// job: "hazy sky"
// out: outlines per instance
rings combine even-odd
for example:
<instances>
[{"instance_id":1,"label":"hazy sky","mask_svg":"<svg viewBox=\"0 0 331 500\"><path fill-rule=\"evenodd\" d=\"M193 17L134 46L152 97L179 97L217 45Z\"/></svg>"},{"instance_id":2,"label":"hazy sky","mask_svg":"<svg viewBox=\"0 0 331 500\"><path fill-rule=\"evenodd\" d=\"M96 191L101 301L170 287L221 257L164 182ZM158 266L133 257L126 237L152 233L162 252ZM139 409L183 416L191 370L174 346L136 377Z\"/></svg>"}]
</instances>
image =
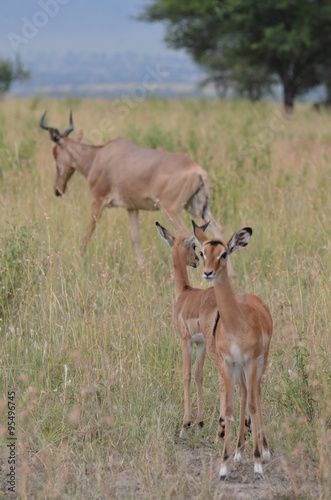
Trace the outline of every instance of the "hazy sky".
<instances>
[{"instance_id":1,"label":"hazy sky","mask_svg":"<svg viewBox=\"0 0 331 500\"><path fill-rule=\"evenodd\" d=\"M133 51L142 54L164 54L170 52L163 43L164 27L160 24L140 23L131 18L139 13L141 5L145 5L151 0L2 0L0 6L0 57L14 55L13 45L17 47L24 58L27 54L34 55L41 51L62 53L68 51L93 51L110 53L125 51Z\"/></svg>"}]
</instances>

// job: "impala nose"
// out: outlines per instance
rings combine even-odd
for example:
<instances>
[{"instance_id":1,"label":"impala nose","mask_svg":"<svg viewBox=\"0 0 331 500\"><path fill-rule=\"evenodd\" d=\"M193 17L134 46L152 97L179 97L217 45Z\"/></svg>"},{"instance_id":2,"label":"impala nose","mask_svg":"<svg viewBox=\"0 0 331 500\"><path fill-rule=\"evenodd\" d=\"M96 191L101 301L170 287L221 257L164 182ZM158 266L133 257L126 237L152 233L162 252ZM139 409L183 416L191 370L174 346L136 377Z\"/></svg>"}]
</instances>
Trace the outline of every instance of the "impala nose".
<instances>
[{"instance_id":1,"label":"impala nose","mask_svg":"<svg viewBox=\"0 0 331 500\"><path fill-rule=\"evenodd\" d=\"M211 278L212 278L213 271L207 272L205 271L203 275L203 278L207 280Z\"/></svg>"}]
</instances>

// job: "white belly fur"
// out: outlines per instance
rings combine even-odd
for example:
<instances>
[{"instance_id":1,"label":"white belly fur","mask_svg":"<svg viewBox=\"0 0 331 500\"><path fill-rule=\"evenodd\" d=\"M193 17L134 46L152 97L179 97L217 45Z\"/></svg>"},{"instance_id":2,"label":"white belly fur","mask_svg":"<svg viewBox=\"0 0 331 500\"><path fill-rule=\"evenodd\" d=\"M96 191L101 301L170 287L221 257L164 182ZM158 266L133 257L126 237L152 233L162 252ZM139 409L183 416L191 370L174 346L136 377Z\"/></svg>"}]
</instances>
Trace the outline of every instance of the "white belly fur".
<instances>
[{"instance_id":1,"label":"white belly fur","mask_svg":"<svg viewBox=\"0 0 331 500\"><path fill-rule=\"evenodd\" d=\"M204 343L204 341L202 333L197 333L195 334L191 337L190 342L198 344L203 343Z\"/></svg>"}]
</instances>

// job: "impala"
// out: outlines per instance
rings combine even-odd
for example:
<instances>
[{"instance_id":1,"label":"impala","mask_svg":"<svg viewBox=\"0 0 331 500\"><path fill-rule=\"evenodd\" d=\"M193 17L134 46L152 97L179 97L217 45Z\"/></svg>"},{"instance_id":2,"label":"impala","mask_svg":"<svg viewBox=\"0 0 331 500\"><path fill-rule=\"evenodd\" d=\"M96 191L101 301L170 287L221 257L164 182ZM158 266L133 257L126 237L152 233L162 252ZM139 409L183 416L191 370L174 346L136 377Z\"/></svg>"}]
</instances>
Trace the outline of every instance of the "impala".
<instances>
[{"instance_id":1,"label":"impala","mask_svg":"<svg viewBox=\"0 0 331 500\"><path fill-rule=\"evenodd\" d=\"M138 210L161 210L168 218L175 229L186 229L180 214L183 208L196 217L201 217L204 221L211 219L210 227L216 238L222 236L223 230L211 216L209 205L209 179L207 173L196 163L181 152L168 152L143 148L138 146L124 138L119 137L101 146L82 144L83 134L81 130L73 140L67 136L74 130L71 112L68 128L61 134L57 128L45 126L45 112L40 121L40 127L49 131L51 140L55 143L53 150L57 172L54 190L57 196L64 195L67 183L76 169L86 177L92 197L91 215L82 240L81 253L85 250L88 241L95 229L97 221L105 207L122 207L128 209L131 236L137 258L140 260Z\"/></svg>"},{"instance_id":2,"label":"impala","mask_svg":"<svg viewBox=\"0 0 331 500\"><path fill-rule=\"evenodd\" d=\"M214 284L216 301L220 316L220 320L216 328L216 349L224 364L225 406L225 437L221 463L220 476L221 480L225 479L228 473L227 464L230 457L231 423L233 419L234 403L234 389L236 380L240 388L240 409L239 434L234 460L240 462L242 458L241 454L244 447L244 435L245 413L247 401L252 425L254 471L257 476L263 476L263 471L258 437L257 420L257 412L259 417L260 434L262 441L263 459L271 459L264 426L261 404L261 378L266 368L270 342L273 329L272 318L268 307L258 296L246 292L238 302L232 290L227 269L229 256L236 250L247 246L252 234L252 228L244 228L236 232L227 243L223 240L209 240L203 231L192 221L194 233L202 248L202 255L204 262L204 279Z\"/></svg>"},{"instance_id":3,"label":"impala","mask_svg":"<svg viewBox=\"0 0 331 500\"><path fill-rule=\"evenodd\" d=\"M206 350L218 370L221 393L220 408L220 416L218 426L217 439L224 436L224 403L223 362L216 350L215 337L215 330L220 318L217 307L214 288L204 289L193 288L190 284L187 271L188 266L195 268L199 266L199 258L196 253L196 244L194 235L187 236L181 235L174 236L166 229L156 222L157 229L161 237L170 246L174 270L175 290L175 306L173 314L173 319L176 330L180 338L183 362L184 408L184 414L182 428L179 436L184 437L186 429L191 425L190 410L190 387L193 344L196 344L195 380L197 389L197 401L198 405L197 422L202 428L203 422L202 387L203 377L203 369ZM208 223L200 228L203 232L207 229ZM250 421L246 420L245 424L249 429ZM237 295L237 300L241 301L241 296Z\"/></svg>"}]
</instances>

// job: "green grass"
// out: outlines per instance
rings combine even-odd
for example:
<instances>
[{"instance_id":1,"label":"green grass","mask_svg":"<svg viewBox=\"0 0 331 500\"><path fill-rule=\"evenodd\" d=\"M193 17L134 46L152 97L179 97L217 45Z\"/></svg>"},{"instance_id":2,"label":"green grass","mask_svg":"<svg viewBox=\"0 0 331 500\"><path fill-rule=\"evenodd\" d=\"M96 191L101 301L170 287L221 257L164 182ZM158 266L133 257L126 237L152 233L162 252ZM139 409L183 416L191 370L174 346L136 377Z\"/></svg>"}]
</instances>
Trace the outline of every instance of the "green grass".
<instances>
[{"instance_id":1,"label":"green grass","mask_svg":"<svg viewBox=\"0 0 331 500\"><path fill-rule=\"evenodd\" d=\"M126 211L118 209L105 211L83 259L79 257L79 243L88 218L90 197L85 179L75 174L63 199L56 199L52 189L55 173L48 134L38 128L38 119L47 107L49 123L61 129L67 126L68 106L73 100L47 101L40 97L27 101L10 100L2 102L0 129L0 316L1 338L0 374L1 440L5 445L7 436L6 409L8 389L16 391L17 453L19 458L18 489L21 498L95 498L99 497L144 498L212 498L222 493L217 481L221 445L214 444L219 403L218 375L211 362L206 360L204 383L205 426L201 434L193 433L184 444L177 438L183 415L182 362L179 342L172 325L174 294L169 250L159 238L154 225L156 218L168 226L160 213L141 213L141 243L145 264L143 270L136 265L130 241ZM316 114L307 107L299 107L293 119L283 118L279 107L267 103L186 101L144 101L123 120L112 111L111 102L74 101L74 124L88 133L105 119L113 119L117 135L125 135L143 146L185 151L209 172L212 187L211 210L230 236L242 226L252 225L254 232L250 246L232 259L239 278L237 290L255 292L269 305L275 322L267 372L263 385L265 421L273 455L283 462L289 476L289 497L327 498L330 492L331 407L330 336L330 256L331 114ZM200 269L189 272L194 285L204 287ZM2 480L7 469L7 447L1 446ZM192 382L192 413L196 414L196 392ZM266 478L272 474L273 462L267 469Z\"/></svg>"}]
</instances>

